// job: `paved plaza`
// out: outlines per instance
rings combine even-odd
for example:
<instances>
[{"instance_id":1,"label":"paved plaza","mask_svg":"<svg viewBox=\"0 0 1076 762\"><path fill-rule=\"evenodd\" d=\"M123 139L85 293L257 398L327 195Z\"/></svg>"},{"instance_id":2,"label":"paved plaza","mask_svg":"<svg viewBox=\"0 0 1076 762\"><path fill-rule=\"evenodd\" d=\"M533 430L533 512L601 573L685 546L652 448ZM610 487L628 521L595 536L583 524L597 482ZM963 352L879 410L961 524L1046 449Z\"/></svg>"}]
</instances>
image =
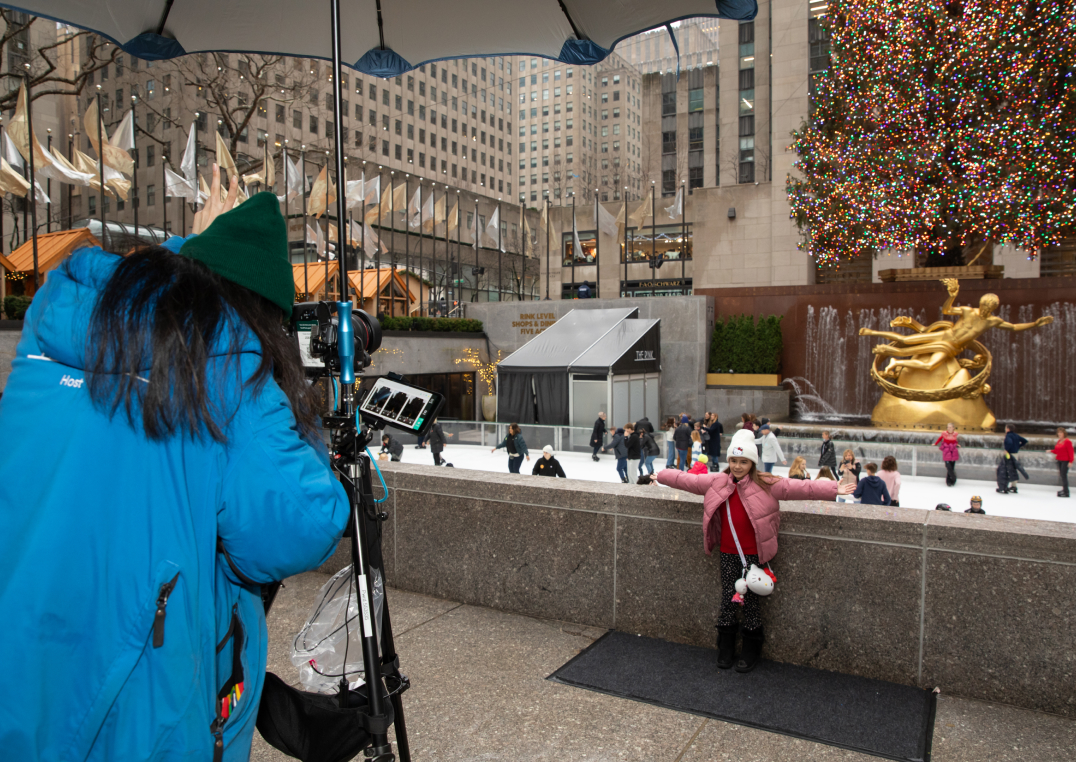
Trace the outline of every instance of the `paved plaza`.
<instances>
[{"instance_id":1,"label":"paved plaza","mask_svg":"<svg viewBox=\"0 0 1076 762\"><path fill-rule=\"evenodd\" d=\"M431 762L562 760L676 762L727 760L738 762L868 762L876 757L553 683L544 678L604 633L600 629L522 616L391 589L388 593L403 671L413 683L404 700L413 761ZM1076 759L1076 721L1056 716L944 695L939 699L933 744L933 762L1068 762ZM328 576L313 571L288 580L269 615L269 670L295 684L299 675L288 659L291 641ZM255 762L282 762L289 759L267 745L256 733L252 757Z\"/></svg>"}]
</instances>

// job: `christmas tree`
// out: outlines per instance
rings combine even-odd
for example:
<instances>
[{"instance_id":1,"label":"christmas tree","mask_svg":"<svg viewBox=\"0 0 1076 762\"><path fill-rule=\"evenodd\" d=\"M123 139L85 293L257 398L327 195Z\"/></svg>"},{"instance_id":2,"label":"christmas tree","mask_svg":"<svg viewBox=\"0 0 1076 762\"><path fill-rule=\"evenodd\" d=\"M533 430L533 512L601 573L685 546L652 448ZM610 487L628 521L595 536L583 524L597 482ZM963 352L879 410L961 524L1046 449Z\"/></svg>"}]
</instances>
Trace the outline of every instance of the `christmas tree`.
<instances>
[{"instance_id":1,"label":"christmas tree","mask_svg":"<svg viewBox=\"0 0 1076 762\"><path fill-rule=\"evenodd\" d=\"M793 134L801 178L787 178L791 213L805 238L799 246L814 256L819 266L888 249L913 251L930 264L962 264L993 244L1013 244L1031 254L1073 232L1076 210L1076 4L1071 0L1038 0L949 3L932 0L830 0L828 20L832 39L832 65L819 82L812 122Z\"/></svg>"}]
</instances>

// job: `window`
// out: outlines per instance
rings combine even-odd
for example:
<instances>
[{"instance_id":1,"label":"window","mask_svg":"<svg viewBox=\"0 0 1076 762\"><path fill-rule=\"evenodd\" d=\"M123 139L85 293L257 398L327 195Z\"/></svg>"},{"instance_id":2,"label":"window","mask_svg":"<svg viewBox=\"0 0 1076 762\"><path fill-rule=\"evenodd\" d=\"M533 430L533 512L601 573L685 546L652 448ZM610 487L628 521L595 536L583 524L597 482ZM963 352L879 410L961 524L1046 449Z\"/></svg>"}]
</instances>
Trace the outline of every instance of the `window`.
<instances>
[{"instance_id":1,"label":"window","mask_svg":"<svg viewBox=\"0 0 1076 762\"><path fill-rule=\"evenodd\" d=\"M739 94L740 98L739 103L739 113L741 116L754 113L754 90L742 90Z\"/></svg>"},{"instance_id":2,"label":"window","mask_svg":"<svg viewBox=\"0 0 1076 762\"><path fill-rule=\"evenodd\" d=\"M566 88L566 94L569 95L573 94L573 85L567 85Z\"/></svg>"},{"instance_id":3,"label":"window","mask_svg":"<svg viewBox=\"0 0 1076 762\"><path fill-rule=\"evenodd\" d=\"M387 156L389 155L389 144L387 140L382 140L382 155Z\"/></svg>"},{"instance_id":4,"label":"window","mask_svg":"<svg viewBox=\"0 0 1076 762\"><path fill-rule=\"evenodd\" d=\"M283 104L276 104L275 109L275 122L283 124L285 121L285 108Z\"/></svg>"},{"instance_id":5,"label":"window","mask_svg":"<svg viewBox=\"0 0 1076 762\"><path fill-rule=\"evenodd\" d=\"M146 165L152 167L155 163L155 145L150 145L146 147Z\"/></svg>"},{"instance_id":6,"label":"window","mask_svg":"<svg viewBox=\"0 0 1076 762\"><path fill-rule=\"evenodd\" d=\"M376 100L377 87L372 84L370 84L368 88L368 95L371 100Z\"/></svg>"},{"instance_id":7,"label":"window","mask_svg":"<svg viewBox=\"0 0 1076 762\"><path fill-rule=\"evenodd\" d=\"M155 98L156 90L156 85L154 80L147 80L145 87L146 93L146 99L151 100Z\"/></svg>"},{"instance_id":8,"label":"window","mask_svg":"<svg viewBox=\"0 0 1076 762\"><path fill-rule=\"evenodd\" d=\"M311 134L316 136L318 133L318 125L319 127L318 117L314 115L309 115L309 130Z\"/></svg>"},{"instance_id":9,"label":"window","mask_svg":"<svg viewBox=\"0 0 1076 762\"><path fill-rule=\"evenodd\" d=\"M620 75L614 75L612 79L614 85L619 84L620 82Z\"/></svg>"},{"instance_id":10,"label":"window","mask_svg":"<svg viewBox=\"0 0 1076 762\"><path fill-rule=\"evenodd\" d=\"M155 206L155 197L156 192L155 185L151 184L147 185L146 192L146 202L147 206Z\"/></svg>"},{"instance_id":11,"label":"window","mask_svg":"<svg viewBox=\"0 0 1076 762\"><path fill-rule=\"evenodd\" d=\"M608 93L602 93L601 96L601 103L606 104L604 103L608 103Z\"/></svg>"},{"instance_id":12,"label":"window","mask_svg":"<svg viewBox=\"0 0 1076 762\"><path fill-rule=\"evenodd\" d=\"M620 101L620 92L621 91L617 90L613 92L613 101Z\"/></svg>"},{"instance_id":13,"label":"window","mask_svg":"<svg viewBox=\"0 0 1076 762\"><path fill-rule=\"evenodd\" d=\"M382 92L382 105L386 106L390 106L390 95L388 89L383 87Z\"/></svg>"},{"instance_id":14,"label":"window","mask_svg":"<svg viewBox=\"0 0 1076 762\"><path fill-rule=\"evenodd\" d=\"M394 146L394 155L396 160L402 160L402 147L398 144Z\"/></svg>"}]
</instances>

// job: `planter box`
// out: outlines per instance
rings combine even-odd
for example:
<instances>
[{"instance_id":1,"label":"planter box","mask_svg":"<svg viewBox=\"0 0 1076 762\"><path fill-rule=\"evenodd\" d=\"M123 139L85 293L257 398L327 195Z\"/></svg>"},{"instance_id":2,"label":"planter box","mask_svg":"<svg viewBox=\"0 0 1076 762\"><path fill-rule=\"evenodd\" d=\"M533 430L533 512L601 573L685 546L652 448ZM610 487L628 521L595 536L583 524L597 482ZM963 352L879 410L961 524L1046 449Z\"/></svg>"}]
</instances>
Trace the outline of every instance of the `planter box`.
<instances>
[{"instance_id":1,"label":"planter box","mask_svg":"<svg viewBox=\"0 0 1076 762\"><path fill-rule=\"evenodd\" d=\"M781 378L779 374L769 374L707 373L706 378L706 386L742 386L763 387L767 386L778 387L781 383Z\"/></svg>"},{"instance_id":2,"label":"planter box","mask_svg":"<svg viewBox=\"0 0 1076 762\"><path fill-rule=\"evenodd\" d=\"M485 331L479 332L419 331L406 331L386 330L382 332L383 338L440 338L449 339L472 338L486 338Z\"/></svg>"},{"instance_id":3,"label":"planter box","mask_svg":"<svg viewBox=\"0 0 1076 762\"><path fill-rule=\"evenodd\" d=\"M893 269L880 270L878 274L879 278L882 282L920 281L939 280L943 278L970 279L1002 279L1005 267L996 265L973 265L944 268L939 267L923 268Z\"/></svg>"}]
</instances>

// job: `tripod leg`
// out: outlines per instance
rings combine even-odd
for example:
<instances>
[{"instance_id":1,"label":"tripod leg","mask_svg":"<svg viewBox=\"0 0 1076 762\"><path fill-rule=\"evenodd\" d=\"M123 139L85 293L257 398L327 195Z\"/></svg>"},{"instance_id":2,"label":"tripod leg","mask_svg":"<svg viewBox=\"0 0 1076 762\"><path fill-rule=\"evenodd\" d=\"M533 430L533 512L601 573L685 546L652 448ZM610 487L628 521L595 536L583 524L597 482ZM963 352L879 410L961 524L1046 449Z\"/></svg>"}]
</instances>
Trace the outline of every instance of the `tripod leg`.
<instances>
[{"instance_id":1,"label":"tripod leg","mask_svg":"<svg viewBox=\"0 0 1076 762\"><path fill-rule=\"evenodd\" d=\"M395 650L392 626L389 611L387 589L382 614L382 651L384 671L386 678L390 676L401 683L407 679L399 671L398 655ZM410 762L409 744L407 736L406 724L402 699L403 690L398 690L392 695L391 699L394 711L394 724L399 758L401 762ZM382 577L384 573L382 568Z\"/></svg>"}]
</instances>

